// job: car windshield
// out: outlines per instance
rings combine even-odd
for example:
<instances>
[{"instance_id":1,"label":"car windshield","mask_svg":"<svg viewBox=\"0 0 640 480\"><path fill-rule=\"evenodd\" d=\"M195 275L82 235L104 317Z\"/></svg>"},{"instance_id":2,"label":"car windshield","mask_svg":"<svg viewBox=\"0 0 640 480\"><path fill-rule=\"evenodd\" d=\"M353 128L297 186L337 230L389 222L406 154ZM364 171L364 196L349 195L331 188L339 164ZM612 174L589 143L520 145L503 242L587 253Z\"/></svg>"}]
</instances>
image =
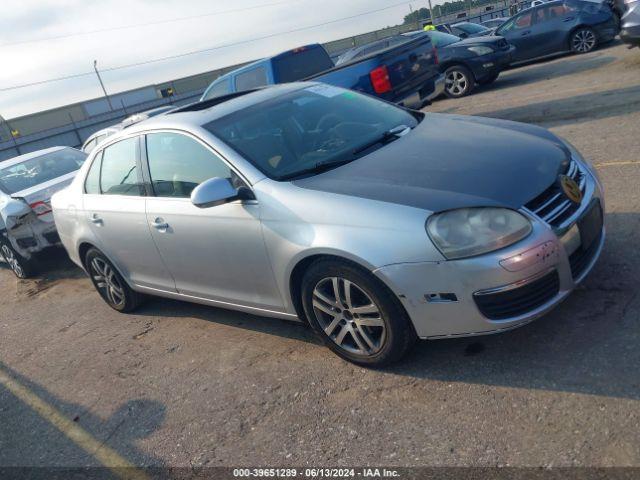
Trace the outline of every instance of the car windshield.
<instances>
[{"instance_id":1,"label":"car windshield","mask_svg":"<svg viewBox=\"0 0 640 480\"><path fill-rule=\"evenodd\" d=\"M73 172L78 170L84 162L87 154L73 149L65 149L56 152L43 155L9 166L0 169L0 190L9 195L28 189Z\"/></svg>"},{"instance_id":2,"label":"car windshield","mask_svg":"<svg viewBox=\"0 0 640 480\"><path fill-rule=\"evenodd\" d=\"M453 26L456 27L468 34L472 34L486 32L484 31L489 30L486 27L476 24L468 22L463 22L465 23L460 23Z\"/></svg>"},{"instance_id":3,"label":"car windshield","mask_svg":"<svg viewBox=\"0 0 640 480\"><path fill-rule=\"evenodd\" d=\"M384 145L398 127L414 128L421 118L420 114L414 115L394 105L351 91L327 85L318 84L288 93L231 114L208 124L204 127L233 148L271 179L285 180L307 172L322 165L345 163L356 159L375 147Z\"/></svg>"},{"instance_id":4,"label":"car windshield","mask_svg":"<svg viewBox=\"0 0 640 480\"><path fill-rule=\"evenodd\" d=\"M432 42L435 47L442 47L461 41L461 38L454 35L437 31L429 31L427 33L431 39Z\"/></svg>"}]
</instances>

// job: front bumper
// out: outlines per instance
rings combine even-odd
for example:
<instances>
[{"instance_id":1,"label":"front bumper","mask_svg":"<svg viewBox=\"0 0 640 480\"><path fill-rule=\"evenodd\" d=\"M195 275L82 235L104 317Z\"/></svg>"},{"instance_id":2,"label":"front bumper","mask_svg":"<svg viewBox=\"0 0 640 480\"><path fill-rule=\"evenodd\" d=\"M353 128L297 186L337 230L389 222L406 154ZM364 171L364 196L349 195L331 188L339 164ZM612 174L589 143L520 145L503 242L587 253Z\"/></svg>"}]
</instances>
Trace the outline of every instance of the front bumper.
<instances>
[{"instance_id":1,"label":"front bumper","mask_svg":"<svg viewBox=\"0 0 640 480\"><path fill-rule=\"evenodd\" d=\"M627 26L629 27L623 25L623 27L620 32L620 37L623 42L628 44L632 46L640 46L640 25L632 26Z\"/></svg>"},{"instance_id":2,"label":"front bumper","mask_svg":"<svg viewBox=\"0 0 640 480\"><path fill-rule=\"evenodd\" d=\"M391 288L401 300L413 323L419 338L439 338L481 335L501 332L522 326L546 314L560 303L585 279L596 263L604 246L605 234L603 223L600 234L583 254L574 240L577 227L559 237L551 227L531 215L533 230L527 239L499 251L473 258L450 261L389 265L376 270L375 274ZM517 312L510 316L498 315L487 316L491 309L483 308L478 295L494 294L493 306L497 306L500 312ZM605 205L598 184L594 181L593 195L589 201ZM540 286L541 292L534 291L526 295L527 288L536 286L541 282L547 282ZM515 258L524 259L523 267L507 263ZM575 226L587 213L583 213L574 221ZM502 308L501 302L515 302ZM549 278L556 283L551 286Z\"/></svg>"},{"instance_id":3,"label":"front bumper","mask_svg":"<svg viewBox=\"0 0 640 480\"><path fill-rule=\"evenodd\" d=\"M498 51L489 54L471 58L467 60L476 80L481 81L486 78L488 78L500 73L504 69L510 65L514 58L515 48L513 45L507 51Z\"/></svg>"},{"instance_id":4,"label":"front bumper","mask_svg":"<svg viewBox=\"0 0 640 480\"><path fill-rule=\"evenodd\" d=\"M445 89L445 78L443 74L439 74L436 78L428 82L417 92L397 102L401 105L408 108L419 109L443 94Z\"/></svg>"}]
</instances>

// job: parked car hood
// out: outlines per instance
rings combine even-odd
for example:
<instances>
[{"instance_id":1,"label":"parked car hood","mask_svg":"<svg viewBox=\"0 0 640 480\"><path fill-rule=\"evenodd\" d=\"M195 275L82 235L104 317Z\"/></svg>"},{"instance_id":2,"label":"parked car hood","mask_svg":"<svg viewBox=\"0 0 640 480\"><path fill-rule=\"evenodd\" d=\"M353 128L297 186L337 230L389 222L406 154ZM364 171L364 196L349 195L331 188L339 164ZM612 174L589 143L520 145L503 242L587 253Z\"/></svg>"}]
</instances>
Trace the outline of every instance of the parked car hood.
<instances>
[{"instance_id":1,"label":"parked car hood","mask_svg":"<svg viewBox=\"0 0 640 480\"><path fill-rule=\"evenodd\" d=\"M458 208L484 206L499 206L516 209L526 204L552 185L570 161L570 152L557 137L544 129L530 125L488 118L437 114L427 114L423 121L410 133L366 156L333 170L292 182L299 187L405 205L435 212Z\"/></svg>"}]
</instances>

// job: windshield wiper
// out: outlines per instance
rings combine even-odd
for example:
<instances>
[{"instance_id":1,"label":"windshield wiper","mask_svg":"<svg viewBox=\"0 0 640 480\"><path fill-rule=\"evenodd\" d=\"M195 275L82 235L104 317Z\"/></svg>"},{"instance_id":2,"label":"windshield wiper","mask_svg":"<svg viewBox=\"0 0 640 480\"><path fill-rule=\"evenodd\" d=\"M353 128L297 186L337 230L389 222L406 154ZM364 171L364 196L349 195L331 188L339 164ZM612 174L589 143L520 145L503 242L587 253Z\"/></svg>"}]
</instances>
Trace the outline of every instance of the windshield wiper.
<instances>
[{"instance_id":1,"label":"windshield wiper","mask_svg":"<svg viewBox=\"0 0 640 480\"><path fill-rule=\"evenodd\" d=\"M406 125L399 125L385 132L380 136L353 151L353 155L357 155L365 151L378 144L385 144L392 140L399 138L405 135L411 128Z\"/></svg>"},{"instance_id":2,"label":"windshield wiper","mask_svg":"<svg viewBox=\"0 0 640 480\"><path fill-rule=\"evenodd\" d=\"M410 131L410 127L404 125L400 125L385 132L373 140L351 152L352 156L351 158L339 160L317 162L314 166L288 174L279 177L278 180L286 180L302 176L306 174L319 173L344 165L353 161L357 155L365 151L378 144L384 144L401 137Z\"/></svg>"},{"instance_id":3,"label":"windshield wiper","mask_svg":"<svg viewBox=\"0 0 640 480\"><path fill-rule=\"evenodd\" d=\"M347 160L331 161L317 162L314 166L285 175L279 177L278 180L286 180L302 176L308 174L317 173L321 173L323 172L351 162L354 159L345 159Z\"/></svg>"}]
</instances>

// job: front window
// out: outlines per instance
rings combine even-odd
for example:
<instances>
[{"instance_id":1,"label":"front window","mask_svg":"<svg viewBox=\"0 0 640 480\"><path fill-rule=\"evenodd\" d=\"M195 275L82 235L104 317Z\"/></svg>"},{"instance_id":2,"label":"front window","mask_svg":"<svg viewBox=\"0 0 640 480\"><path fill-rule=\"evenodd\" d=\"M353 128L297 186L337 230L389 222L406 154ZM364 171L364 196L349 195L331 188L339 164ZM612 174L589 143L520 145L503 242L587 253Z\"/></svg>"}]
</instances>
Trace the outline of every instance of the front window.
<instances>
[{"instance_id":1,"label":"front window","mask_svg":"<svg viewBox=\"0 0 640 480\"><path fill-rule=\"evenodd\" d=\"M194 139L181 134L173 133L153 133L146 136L147 155L152 184L155 195L161 197L167 197L188 198L195 187L207 180L215 177L233 179L232 171L221 158L206 147Z\"/></svg>"},{"instance_id":2,"label":"front window","mask_svg":"<svg viewBox=\"0 0 640 480\"><path fill-rule=\"evenodd\" d=\"M261 66L241 73L236 76L235 82L237 91L244 91L267 85L268 82L266 69Z\"/></svg>"},{"instance_id":3,"label":"front window","mask_svg":"<svg viewBox=\"0 0 640 480\"><path fill-rule=\"evenodd\" d=\"M502 35L503 33L508 32L513 30L517 30L530 27L532 24L533 13L530 11L513 18L507 22L496 31L497 35Z\"/></svg>"},{"instance_id":4,"label":"front window","mask_svg":"<svg viewBox=\"0 0 640 480\"><path fill-rule=\"evenodd\" d=\"M215 98L229 94L231 91L229 78L227 77L211 85L211 86L204 94L201 100L203 101Z\"/></svg>"},{"instance_id":5,"label":"front window","mask_svg":"<svg viewBox=\"0 0 640 480\"><path fill-rule=\"evenodd\" d=\"M85 153L69 148L30 159L23 162L0 169L0 190L10 195L36 186L66 175L76 171L80 168L86 159L87 155Z\"/></svg>"},{"instance_id":6,"label":"front window","mask_svg":"<svg viewBox=\"0 0 640 480\"><path fill-rule=\"evenodd\" d=\"M367 153L369 144L373 148L383 146L386 132L401 127L414 128L419 121L416 116L394 105L361 94L331 86L319 84L291 92L242 110L207 124L205 128L236 150L266 175L277 180L285 180L302 174L317 166L351 161Z\"/></svg>"}]
</instances>

